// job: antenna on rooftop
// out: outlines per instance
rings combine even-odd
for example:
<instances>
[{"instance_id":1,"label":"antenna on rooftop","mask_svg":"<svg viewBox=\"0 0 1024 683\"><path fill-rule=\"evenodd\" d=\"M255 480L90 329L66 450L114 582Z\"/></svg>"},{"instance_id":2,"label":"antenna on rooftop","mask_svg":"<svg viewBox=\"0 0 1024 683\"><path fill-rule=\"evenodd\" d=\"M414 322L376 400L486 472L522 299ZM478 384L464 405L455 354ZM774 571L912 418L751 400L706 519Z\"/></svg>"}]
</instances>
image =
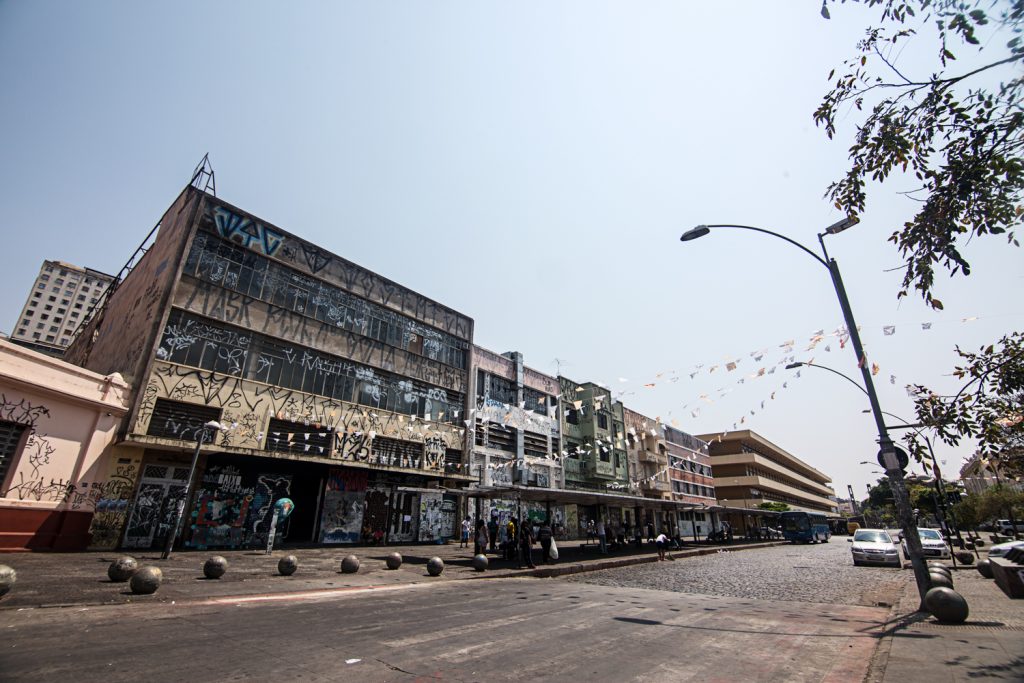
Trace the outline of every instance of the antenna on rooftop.
<instances>
[{"instance_id":1,"label":"antenna on rooftop","mask_svg":"<svg viewBox=\"0 0 1024 683\"><path fill-rule=\"evenodd\" d=\"M193 172L190 185L199 190L216 196L215 175L207 153L206 153Z\"/></svg>"},{"instance_id":2,"label":"antenna on rooftop","mask_svg":"<svg viewBox=\"0 0 1024 683\"><path fill-rule=\"evenodd\" d=\"M558 376L561 376L561 366L570 364L569 362L563 359L556 358L552 361L556 366L556 372Z\"/></svg>"}]
</instances>

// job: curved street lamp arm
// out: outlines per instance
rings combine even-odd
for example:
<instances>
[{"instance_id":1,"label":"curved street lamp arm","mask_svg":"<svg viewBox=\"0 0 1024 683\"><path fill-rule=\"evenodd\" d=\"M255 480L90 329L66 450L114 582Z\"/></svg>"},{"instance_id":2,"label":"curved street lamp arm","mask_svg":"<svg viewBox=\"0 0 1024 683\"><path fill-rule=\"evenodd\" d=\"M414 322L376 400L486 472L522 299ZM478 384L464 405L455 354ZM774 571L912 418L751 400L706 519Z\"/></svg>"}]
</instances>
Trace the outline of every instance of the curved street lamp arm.
<instances>
[{"instance_id":1,"label":"curved street lamp arm","mask_svg":"<svg viewBox=\"0 0 1024 683\"><path fill-rule=\"evenodd\" d=\"M852 384L864 394L868 395L867 390L863 388L860 384L846 374L829 367L808 362L802 362L801 365L826 370L834 374L839 376Z\"/></svg>"},{"instance_id":2,"label":"curved street lamp arm","mask_svg":"<svg viewBox=\"0 0 1024 683\"><path fill-rule=\"evenodd\" d=\"M767 234L783 240L799 248L811 256L827 269L829 269L828 263L820 256L798 242L781 234L765 229L752 226L733 224L710 224L705 226L708 228L730 228L750 230Z\"/></svg>"}]
</instances>

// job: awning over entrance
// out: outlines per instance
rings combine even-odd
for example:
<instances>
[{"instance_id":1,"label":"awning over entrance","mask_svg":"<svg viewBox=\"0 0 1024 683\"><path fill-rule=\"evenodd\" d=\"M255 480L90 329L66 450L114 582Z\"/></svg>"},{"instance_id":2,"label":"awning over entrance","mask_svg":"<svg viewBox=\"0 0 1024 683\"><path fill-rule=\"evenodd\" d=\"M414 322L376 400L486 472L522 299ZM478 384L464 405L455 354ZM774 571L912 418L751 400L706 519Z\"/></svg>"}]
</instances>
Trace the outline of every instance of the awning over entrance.
<instances>
[{"instance_id":1,"label":"awning over entrance","mask_svg":"<svg viewBox=\"0 0 1024 683\"><path fill-rule=\"evenodd\" d=\"M625 507L664 510L696 510L709 511L721 509L716 506L698 504L687 502L656 499L619 493L611 493L564 489L551 489L514 485L504 486L479 487L465 490L465 494L470 498L503 499L563 504L592 505L608 505Z\"/></svg>"}]
</instances>

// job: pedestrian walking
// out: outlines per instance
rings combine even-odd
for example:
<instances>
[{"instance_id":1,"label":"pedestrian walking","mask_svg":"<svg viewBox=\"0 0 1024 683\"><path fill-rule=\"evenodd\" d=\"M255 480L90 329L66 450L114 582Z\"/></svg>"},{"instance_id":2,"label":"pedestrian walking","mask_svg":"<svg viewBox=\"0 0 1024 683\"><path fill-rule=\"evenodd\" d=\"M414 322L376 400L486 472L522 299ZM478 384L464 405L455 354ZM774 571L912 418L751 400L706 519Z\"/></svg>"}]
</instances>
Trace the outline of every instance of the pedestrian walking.
<instances>
[{"instance_id":1,"label":"pedestrian walking","mask_svg":"<svg viewBox=\"0 0 1024 683\"><path fill-rule=\"evenodd\" d=\"M603 518L598 520L596 527L596 532L599 544L600 554L608 554L606 530L604 520Z\"/></svg>"},{"instance_id":2,"label":"pedestrian walking","mask_svg":"<svg viewBox=\"0 0 1024 683\"><path fill-rule=\"evenodd\" d=\"M542 563L547 564L551 558L550 559L550 554L553 535L552 529L549 523L546 520L541 526L538 533L538 539L540 542L542 549Z\"/></svg>"},{"instance_id":3,"label":"pedestrian walking","mask_svg":"<svg viewBox=\"0 0 1024 683\"><path fill-rule=\"evenodd\" d=\"M530 568L535 568L532 557L532 546L535 541L532 526L529 521L519 524L519 569L524 563Z\"/></svg>"},{"instance_id":4,"label":"pedestrian walking","mask_svg":"<svg viewBox=\"0 0 1024 683\"><path fill-rule=\"evenodd\" d=\"M587 540L588 545L593 541L596 535L594 519L589 519L586 526Z\"/></svg>"},{"instance_id":5,"label":"pedestrian walking","mask_svg":"<svg viewBox=\"0 0 1024 683\"><path fill-rule=\"evenodd\" d=\"M499 526L497 516L496 514L492 514L487 526L490 542L490 549L493 553L496 550L498 537Z\"/></svg>"},{"instance_id":6,"label":"pedestrian walking","mask_svg":"<svg viewBox=\"0 0 1024 683\"><path fill-rule=\"evenodd\" d=\"M467 515L463 521L461 527L461 537L460 548L468 547L469 538L472 530L472 524L470 516Z\"/></svg>"},{"instance_id":7,"label":"pedestrian walking","mask_svg":"<svg viewBox=\"0 0 1024 683\"><path fill-rule=\"evenodd\" d=\"M664 533L660 533L655 539L655 542L658 554L658 561L665 561L665 549L668 543L668 537Z\"/></svg>"}]
</instances>

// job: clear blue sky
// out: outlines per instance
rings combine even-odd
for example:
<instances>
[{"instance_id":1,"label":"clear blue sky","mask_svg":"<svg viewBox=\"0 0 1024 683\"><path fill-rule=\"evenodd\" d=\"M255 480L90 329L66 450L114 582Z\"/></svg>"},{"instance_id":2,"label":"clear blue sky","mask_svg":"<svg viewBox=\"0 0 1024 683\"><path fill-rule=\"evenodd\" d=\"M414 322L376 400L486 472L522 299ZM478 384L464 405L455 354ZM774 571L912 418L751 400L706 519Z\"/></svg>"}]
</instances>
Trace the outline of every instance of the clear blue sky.
<instances>
[{"instance_id":1,"label":"clear blue sky","mask_svg":"<svg viewBox=\"0 0 1024 683\"><path fill-rule=\"evenodd\" d=\"M0 2L0 224L6 243L0 255L0 329L11 330L42 259L59 259L115 274L180 190L203 153L211 153L219 197L475 318L477 344L499 352L519 349L531 367L554 374L557 357L569 378L607 382L631 408L696 433L727 430L743 416L747 426L832 476L840 494L849 482L862 496L877 446L866 402L856 389L820 370L784 371L736 383L782 356L779 343L796 339L794 354L856 375L855 355L830 338L805 353L811 334L836 329L842 319L825 270L785 242L726 230L684 245L678 235L698 223L745 223L777 230L814 248L816 232L841 217L822 196L829 182L842 174L856 114L846 115L840 140L830 142L811 120L830 69L849 55L873 12L843 4L822 20L819 2L645 3L569 2L518 4L487 2L356 3L178 2L42 2ZM968 248L974 275L938 285L947 310L936 314L914 299L897 302L899 258L885 239L914 209L897 191L911 188L909 181L874 190L862 224L830 240L874 363L884 410L910 416L907 382L951 390L954 345L973 349L1021 326L1021 253L997 241L979 241ZM952 472L969 449L940 449ZM707 369L743 357L735 373ZM749 352L771 349L759 364Z\"/></svg>"}]
</instances>

